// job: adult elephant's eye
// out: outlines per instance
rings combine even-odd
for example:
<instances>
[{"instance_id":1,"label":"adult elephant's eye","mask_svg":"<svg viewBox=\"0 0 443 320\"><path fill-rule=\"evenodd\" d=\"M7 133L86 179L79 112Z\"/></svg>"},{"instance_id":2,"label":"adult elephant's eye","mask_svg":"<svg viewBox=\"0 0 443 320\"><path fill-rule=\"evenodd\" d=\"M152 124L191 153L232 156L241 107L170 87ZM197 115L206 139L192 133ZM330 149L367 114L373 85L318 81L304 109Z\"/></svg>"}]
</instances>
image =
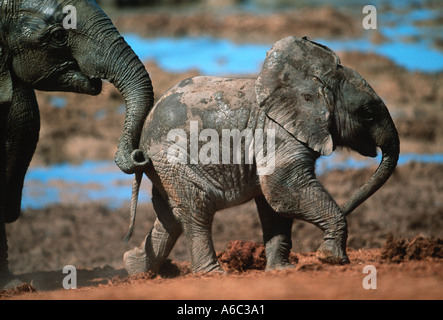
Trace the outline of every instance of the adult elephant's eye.
<instances>
[{"instance_id":1,"label":"adult elephant's eye","mask_svg":"<svg viewBox=\"0 0 443 320\"><path fill-rule=\"evenodd\" d=\"M50 43L55 46L60 47L66 44L68 37L68 35L65 29L63 28L57 28L53 30L52 29L50 36Z\"/></svg>"}]
</instances>

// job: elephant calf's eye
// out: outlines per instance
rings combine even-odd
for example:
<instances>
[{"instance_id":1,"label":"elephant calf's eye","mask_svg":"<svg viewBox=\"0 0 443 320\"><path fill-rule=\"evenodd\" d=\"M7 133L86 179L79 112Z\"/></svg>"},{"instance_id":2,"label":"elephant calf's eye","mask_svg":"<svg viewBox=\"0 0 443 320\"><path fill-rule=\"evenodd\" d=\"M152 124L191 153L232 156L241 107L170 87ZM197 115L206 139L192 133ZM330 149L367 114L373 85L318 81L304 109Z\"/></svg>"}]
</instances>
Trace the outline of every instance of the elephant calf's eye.
<instances>
[{"instance_id":1,"label":"elephant calf's eye","mask_svg":"<svg viewBox=\"0 0 443 320\"><path fill-rule=\"evenodd\" d=\"M358 114L363 120L370 121L374 120L375 116L375 111L369 106L363 106L358 110Z\"/></svg>"}]
</instances>

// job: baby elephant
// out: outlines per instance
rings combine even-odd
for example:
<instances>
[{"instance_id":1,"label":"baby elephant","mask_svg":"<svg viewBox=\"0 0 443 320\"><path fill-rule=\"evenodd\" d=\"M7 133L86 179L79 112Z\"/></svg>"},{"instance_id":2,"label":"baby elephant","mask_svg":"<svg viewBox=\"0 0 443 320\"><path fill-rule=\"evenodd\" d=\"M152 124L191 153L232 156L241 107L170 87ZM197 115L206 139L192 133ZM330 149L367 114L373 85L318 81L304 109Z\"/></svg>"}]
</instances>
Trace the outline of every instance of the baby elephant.
<instances>
[{"instance_id":1,"label":"baby elephant","mask_svg":"<svg viewBox=\"0 0 443 320\"><path fill-rule=\"evenodd\" d=\"M192 272L222 271L213 246L211 228L215 212L255 199L263 230L263 239L266 247L267 269L292 267L289 260L292 220L297 218L318 226L324 233L324 241L316 252L319 260L330 263L349 263L346 251L347 229L346 216L384 184L396 168L399 152L399 139L395 126L383 101L357 72L341 65L338 56L328 48L306 38L288 37L276 42L267 54L260 75L255 79L197 77L184 80L166 92L147 117L141 137L139 150L132 153L135 161L150 159L150 165L144 172L153 183L152 201L157 217L153 227L140 246L124 254L125 267L130 274L149 271L156 272L167 257L183 230L190 248ZM383 156L378 169L341 209L315 177L315 161L321 155L330 155L337 147L348 147L366 156L375 157L379 146ZM136 201L143 172L138 172L135 180L132 205L130 235L134 222Z\"/></svg>"}]
</instances>

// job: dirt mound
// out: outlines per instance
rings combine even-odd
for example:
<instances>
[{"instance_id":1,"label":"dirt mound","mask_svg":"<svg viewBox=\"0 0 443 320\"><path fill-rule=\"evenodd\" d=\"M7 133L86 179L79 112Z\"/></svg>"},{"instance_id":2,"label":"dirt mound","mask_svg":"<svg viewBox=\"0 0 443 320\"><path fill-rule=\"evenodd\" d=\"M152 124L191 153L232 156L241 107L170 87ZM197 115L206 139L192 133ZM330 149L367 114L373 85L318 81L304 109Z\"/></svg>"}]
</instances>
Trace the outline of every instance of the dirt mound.
<instances>
[{"instance_id":1,"label":"dirt mound","mask_svg":"<svg viewBox=\"0 0 443 320\"><path fill-rule=\"evenodd\" d=\"M235 240L229 242L225 251L220 252L217 256L220 262L226 271L238 271L243 272L247 270L264 270L266 265L265 247L264 245L248 241Z\"/></svg>"},{"instance_id":2,"label":"dirt mound","mask_svg":"<svg viewBox=\"0 0 443 320\"><path fill-rule=\"evenodd\" d=\"M4 299L9 298L16 296L23 295L21 294L36 292L37 290L32 285L32 284L27 283L23 283L23 284L17 287L6 290L0 290L0 299Z\"/></svg>"},{"instance_id":3,"label":"dirt mound","mask_svg":"<svg viewBox=\"0 0 443 320\"><path fill-rule=\"evenodd\" d=\"M381 251L381 258L390 262L400 262L410 260L422 260L429 257L434 258L443 258L443 239L438 239L434 240L418 236L411 240L403 239L405 238L394 239L393 234L389 235L387 240Z\"/></svg>"},{"instance_id":4,"label":"dirt mound","mask_svg":"<svg viewBox=\"0 0 443 320\"><path fill-rule=\"evenodd\" d=\"M239 240L229 241L226 250L218 253L217 257L223 268L228 272L244 272L248 270L264 270L266 266L266 261L265 246L262 244L249 241ZM292 251L290 254L290 259L291 263L297 263L298 258Z\"/></svg>"}]
</instances>

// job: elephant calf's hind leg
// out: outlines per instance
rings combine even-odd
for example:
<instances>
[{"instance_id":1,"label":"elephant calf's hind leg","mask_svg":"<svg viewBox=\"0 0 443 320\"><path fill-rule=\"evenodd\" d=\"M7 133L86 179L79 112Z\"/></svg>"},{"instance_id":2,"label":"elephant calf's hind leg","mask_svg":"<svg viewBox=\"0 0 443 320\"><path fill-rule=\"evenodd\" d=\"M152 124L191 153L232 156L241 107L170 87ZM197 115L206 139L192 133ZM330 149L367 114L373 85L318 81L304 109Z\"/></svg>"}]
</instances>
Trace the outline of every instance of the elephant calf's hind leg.
<instances>
[{"instance_id":1,"label":"elephant calf's hind leg","mask_svg":"<svg viewBox=\"0 0 443 320\"><path fill-rule=\"evenodd\" d=\"M225 272L221 267L217 258L212 238L212 230L213 214L199 213L190 217L190 215L184 215L188 218L183 223L186 237L191 256L191 265L193 273L206 272Z\"/></svg>"},{"instance_id":2,"label":"elephant calf's hind leg","mask_svg":"<svg viewBox=\"0 0 443 320\"><path fill-rule=\"evenodd\" d=\"M128 251L124 255L124 261L126 270L130 274L135 274L149 271L158 272L163 263L166 259L176 242L178 238L183 232L181 224L176 220L170 207L165 199L153 188L153 195L152 200L157 216L152 229L140 246Z\"/></svg>"}]
</instances>

